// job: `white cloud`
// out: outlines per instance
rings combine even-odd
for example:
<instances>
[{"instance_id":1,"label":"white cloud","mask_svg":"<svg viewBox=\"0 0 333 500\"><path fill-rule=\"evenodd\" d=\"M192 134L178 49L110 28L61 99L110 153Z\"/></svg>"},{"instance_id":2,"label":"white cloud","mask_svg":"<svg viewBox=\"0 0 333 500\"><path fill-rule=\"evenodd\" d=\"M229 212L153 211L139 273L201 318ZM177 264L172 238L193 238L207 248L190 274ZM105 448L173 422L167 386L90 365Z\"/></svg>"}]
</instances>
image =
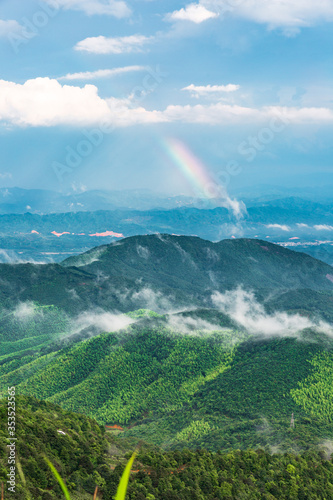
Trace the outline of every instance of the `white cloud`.
<instances>
[{"instance_id":1,"label":"white cloud","mask_svg":"<svg viewBox=\"0 0 333 500\"><path fill-rule=\"evenodd\" d=\"M0 119L5 122L16 125L45 126L57 125L63 123L81 124L101 120L110 112L107 103L98 96L98 92L96 87L92 85L87 85L82 88L71 86L61 86L56 80L52 80L48 78L38 78L33 80L29 80L22 85L11 82L0 80Z\"/></svg>"},{"instance_id":2,"label":"white cloud","mask_svg":"<svg viewBox=\"0 0 333 500\"><path fill-rule=\"evenodd\" d=\"M0 19L0 38L5 37L12 34L12 35L17 34L22 34L23 28L17 21L13 20L4 20Z\"/></svg>"},{"instance_id":3,"label":"white cloud","mask_svg":"<svg viewBox=\"0 0 333 500\"><path fill-rule=\"evenodd\" d=\"M103 99L98 94L98 89L95 85L87 84L82 87L71 85L62 85L56 80L48 78L36 78L21 84L0 80L0 121L7 125L26 126L45 126L68 125L80 126L105 124L121 127L139 124L166 123L186 123L230 126L234 124L253 125L253 123L264 124L274 123L279 120L286 124L329 124L333 123L333 113L331 109L325 108L289 108L273 107L253 108L220 103L207 105L200 104L193 106L170 105L164 110L148 110L136 104L136 99L134 95L126 99L120 99L113 97Z\"/></svg>"},{"instance_id":4,"label":"white cloud","mask_svg":"<svg viewBox=\"0 0 333 500\"><path fill-rule=\"evenodd\" d=\"M170 311L172 307L173 298L164 296L161 292L153 290L149 288L143 288L137 292L132 293L131 300L137 304L137 307L149 309L160 313Z\"/></svg>"},{"instance_id":5,"label":"white cloud","mask_svg":"<svg viewBox=\"0 0 333 500\"><path fill-rule=\"evenodd\" d=\"M300 332L307 328L314 328L319 329L328 335L333 336L333 330L331 326L321 321L315 322L306 317L295 314L290 315L285 312L278 311L270 314L265 311L264 306L257 302L253 293L245 291L241 287L235 290L226 292L223 294L216 292L212 295L212 300L215 306L225 314L229 315L233 320L245 328L248 333L266 336L289 336L298 337Z\"/></svg>"},{"instance_id":6,"label":"white cloud","mask_svg":"<svg viewBox=\"0 0 333 500\"><path fill-rule=\"evenodd\" d=\"M184 334L198 334L198 332L206 333L214 331L221 331L221 326L214 324L210 323L204 319L198 318L194 318L189 316L177 315L169 315L167 323L167 327L173 331L180 332Z\"/></svg>"},{"instance_id":7,"label":"white cloud","mask_svg":"<svg viewBox=\"0 0 333 500\"><path fill-rule=\"evenodd\" d=\"M133 53L142 52L142 47L153 39L153 37L148 37L141 35L130 35L132 36L118 37L110 37L100 36L87 38L77 43L74 50L85 51L89 53L100 54L112 54Z\"/></svg>"},{"instance_id":8,"label":"white cloud","mask_svg":"<svg viewBox=\"0 0 333 500\"><path fill-rule=\"evenodd\" d=\"M172 12L171 14L167 15L167 19L174 21L189 21L194 23L199 24L210 19L215 18L219 16L219 14L214 12L210 11L202 5L193 3L177 11Z\"/></svg>"},{"instance_id":9,"label":"white cloud","mask_svg":"<svg viewBox=\"0 0 333 500\"><path fill-rule=\"evenodd\" d=\"M136 250L139 256L142 258L146 260L148 260L150 256L150 252L148 248L146 247L140 246L142 245L137 245Z\"/></svg>"},{"instance_id":10,"label":"white cloud","mask_svg":"<svg viewBox=\"0 0 333 500\"><path fill-rule=\"evenodd\" d=\"M167 107L163 114L169 121L179 121L189 123L204 123L212 125L223 124L228 125L238 123L246 123L250 124L254 122L262 123L266 123L272 120L279 120L283 123L288 124L321 123L333 123L333 111L328 108L303 108L289 107L271 106L259 108L255 108L219 103L207 105L200 104L193 106L187 105L183 106L179 105L171 105Z\"/></svg>"},{"instance_id":11,"label":"white cloud","mask_svg":"<svg viewBox=\"0 0 333 500\"><path fill-rule=\"evenodd\" d=\"M266 228L279 229L285 231L290 231L290 227L286 225L274 224L269 224L265 226Z\"/></svg>"},{"instance_id":12,"label":"white cloud","mask_svg":"<svg viewBox=\"0 0 333 500\"><path fill-rule=\"evenodd\" d=\"M69 81L78 80L90 80L102 78L110 77L131 72L144 71L146 68L143 66L133 65L135 66L131 66L109 69L99 70L91 72L80 72L66 75L57 79L60 80L65 80Z\"/></svg>"},{"instance_id":13,"label":"white cloud","mask_svg":"<svg viewBox=\"0 0 333 500\"><path fill-rule=\"evenodd\" d=\"M131 10L124 1L118 0L44 0L46 3L55 8L63 8L66 10L73 10L82 11L88 15L110 15L119 18L127 17L131 14Z\"/></svg>"},{"instance_id":14,"label":"white cloud","mask_svg":"<svg viewBox=\"0 0 333 500\"><path fill-rule=\"evenodd\" d=\"M262 24L266 24L271 28L282 28L293 31L305 26L311 26L321 22L328 22L333 21L333 2L330 0L268 0L201 0L200 5L217 13L222 17L227 12L231 15L244 18Z\"/></svg>"},{"instance_id":15,"label":"white cloud","mask_svg":"<svg viewBox=\"0 0 333 500\"><path fill-rule=\"evenodd\" d=\"M19 320L24 322L29 320L36 315L42 315L42 311L37 309L33 302L26 302L22 303L19 303L19 304L15 309L13 312L15 318Z\"/></svg>"},{"instance_id":16,"label":"white cloud","mask_svg":"<svg viewBox=\"0 0 333 500\"><path fill-rule=\"evenodd\" d=\"M0 173L0 179L12 178L12 174L8 172L3 172L5 173Z\"/></svg>"},{"instance_id":17,"label":"white cloud","mask_svg":"<svg viewBox=\"0 0 333 500\"><path fill-rule=\"evenodd\" d=\"M74 321L73 328L74 331L80 331L86 328L92 327L96 327L105 332L112 332L120 330L126 328L130 325L136 321L131 318L122 314L113 313L102 311L94 311L92 312L84 312Z\"/></svg>"},{"instance_id":18,"label":"white cloud","mask_svg":"<svg viewBox=\"0 0 333 500\"><path fill-rule=\"evenodd\" d=\"M222 85L217 85L197 86L193 84L192 84L188 86L181 89L183 91L188 91L197 96L205 95L215 93L227 93L234 92L240 89L239 85L232 84Z\"/></svg>"},{"instance_id":19,"label":"white cloud","mask_svg":"<svg viewBox=\"0 0 333 500\"><path fill-rule=\"evenodd\" d=\"M327 225L314 225L314 229L318 230L319 231L331 231L333 230L333 226Z\"/></svg>"},{"instance_id":20,"label":"white cloud","mask_svg":"<svg viewBox=\"0 0 333 500\"><path fill-rule=\"evenodd\" d=\"M310 226L308 224L302 223L297 223L296 225L300 228L309 228Z\"/></svg>"}]
</instances>

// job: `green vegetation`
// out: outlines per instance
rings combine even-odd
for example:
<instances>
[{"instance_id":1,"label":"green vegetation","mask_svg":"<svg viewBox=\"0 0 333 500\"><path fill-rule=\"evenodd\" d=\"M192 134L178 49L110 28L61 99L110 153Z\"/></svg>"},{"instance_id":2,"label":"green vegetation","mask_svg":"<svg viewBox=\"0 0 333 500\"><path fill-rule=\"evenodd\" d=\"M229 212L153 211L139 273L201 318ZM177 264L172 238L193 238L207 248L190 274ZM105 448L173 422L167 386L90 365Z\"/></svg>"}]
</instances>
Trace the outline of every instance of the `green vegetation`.
<instances>
[{"instance_id":1,"label":"green vegetation","mask_svg":"<svg viewBox=\"0 0 333 500\"><path fill-rule=\"evenodd\" d=\"M314 357L310 362L313 367L313 372L303 381L299 382L299 388L292 390L291 394L296 403L300 405L307 413L323 421L333 422L333 355L329 352L325 352Z\"/></svg>"},{"instance_id":2,"label":"green vegetation","mask_svg":"<svg viewBox=\"0 0 333 500\"><path fill-rule=\"evenodd\" d=\"M18 446L27 485L21 484L18 496L27 488L35 500L58 498L62 491L40 452L46 442L46 455L65 482L72 500L91 498L97 485L105 500L114 496L129 455L141 440L148 444L139 454L130 481L128 499L238 499L323 498L329 498L332 486L331 464L309 450L317 450L321 443L333 441L333 339L309 329L297 334L299 338L253 338L227 315L211 308L211 290L226 291L241 282L254 290L256 299L265 304L268 313L279 309L311 316L322 313L326 319L333 318L332 303L333 283L326 277L330 266L265 242L247 240L227 241L214 244L195 238L155 235L125 239L120 245L110 245L65 262L63 266L0 265L5 287L0 282L0 397L6 395L7 387L15 386L18 397ZM99 312L122 310L134 323L125 330L105 333L94 321ZM159 303L188 304L182 312L160 314L144 307ZM81 311L92 312L92 321L77 323ZM3 443L0 458L4 478L6 449ZM109 314L102 327L113 329L113 316ZM271 457L270 451L289 454ZM110 425L107 433L98 425ZM2 406L1 417L5 422L6 412ZM291 425L292 413L295 418L295 426ZM291 452L304 455L297 459Z\"/></svg>"},{"instance_id":3,"label":"green vegetation","mask_svg":"<svg viewBox=\"0 0 333 500\"><path fill-rule=\"evenodd\" d=\"M126 495L130 476L132 467L137 454L136 450L132 455L127 464L124 471L118 486L117 491L115 498L115 500L125 500Z\"/></svg>"},{"instance_id":4,"label":"green vegetation","mask_svg":"<svg viewBox=\"0 0 333 500\"><path fill-rule=\"evenodd\" d=\"M134 327L124 335L104 334L79 343L67 349L44 356L0 377L2 387L15 381L18 392L32 395L38 398L47 399L60 404L66 409L83 413L95 418L102 423L110 423L127 424L145 414L161 413L181 408L200 387L217 376L230 366L233 354L233 349L227 350L220 345L219 337L215 335L208 338L193 337L176 335L167 330L155 330Z\"/></svg>"},{"instance_id":5,"label":"green vegetation","mask_svg":"<svg viewBox=\"0 0 333 500\"><path fill-rule=\"evenodd\" d=\"M235 451L227 454L211 453L204 450L196 451L183 450L174 452L163 453L159 452L140 454L138 459L146 468L147 473L133 474L130 482L128 500L193 500L227 500L232 499L261 500L298 500L303 499L320 500L326 500L333 497L333 466L332 461L325 460L322 455L314 453L297 456L290 454L272 456L262 450Z\"/></svg>"},{"instance_id":6,"label":"green vegetation","mask_svg":"<svg viewBox=\"0 0 333 500\"><path fill-rule=\"evenodd\" d=\"M106 453L108 446L103 429L93 420L85 416L66 412L58 406L29 397L18 396L16 400L16 445L17 455L20 461L26 482L26 487L18 475L16 479L16 494L10 492L10 498L20 500L27 497L26 489L30 490L30 495L35 500L48 500L61 498L61 490L45 461L44 455L53 463L62 477L66 479L67 488L77 494L81 492L83 499L85 494L89 494L91 499L96 485L104 486L103 471L109 467ZM8 436L7 429L7 399L1 399L0 405L0 480L6 483L8 470L6 440Z\"/></svg>"},{"instance_id":7,"label":"green vegetation","mask_svg":"<svg viewBox=\"0 0 333 500\"><path fill-rule=\"evenodd\" d=\"M227 453L185 449L164 452L160 449L142 444L134 464L134 442L114 436L112 432L105 432L95 421L84 416L65 411L58 406L48 402L38 401L31 397L19 396L17 400L17 453L20 463L16 480L16 492L10 494L10 498L17 500L32 498L36 500L62 499L65 491L70 500L92 500L96 487L103 500L124 500L128 479L127 500L229 500L234 499L261 500L298 500L302 499L325 500L333 496L333 462L329 460L328 452L315 450L299 455L289 453L273 455L261 449L241 451L237 450ZM7 465L6 434L7 407L5 399L0 401L0 480L6 484ZM191 428L205 430L205 421ZM47 460L55 466L50 470ZM60 487L59 477L65 481ZM9 497L5 488L5 499Z\"/></svg>"},{"instance_id":8,"label":"green vegetation","mask_svg":"<svg viewBox=\"0 0 333 500\"><path fill-rule=\"evenodd\" d=\"M146 309L139 309L135 311L131 311L127 313L128 316L134 319L149 318L164 318L164 316L153 311Z\"/></svg>"},{"instance_id":9,"label":"green vegetation","mask_svg":"<svg viewBox=\"0 0 333 500\"><path fill-rule=\"evenodd\" d=\"M54 338L59 334L67 332L69 328L69 321L67 315L60 309L54 306L41 306L35 303L26 302L19 305L13 310L9 311L5 309L0 310L0 355L8 354L32 346L34 348L39 337L41 342Z\"/></svg>"},{"instance_id":10,"label":"green vegetation","mask_svg":"<svg viewBox=\"0 0 333 500\"><path fill-rule=\"evenodd\" d=\"M303 336L309 341L292 339L250 339L243 333L228 329L209 333L198 332L194 335L179 335L165 328L161 319L153 314L140 312L142 321L123 332L99 335L83 341L71 343L60 349L36 356L17 354L17 359L4 360L0 368L0 387L16 385L18 393L34 396L61 405L64 409L81 413L95 419L101 424L116 425L124 428L121 439L143 440L166 449L199 448L228 451L232 449L264 448L298 452L309 449L320 442L333 437L332 406L332 378L331 357L332 341L308 330ZM290 429L291 414L295 414L296 428Z\"/></svg>"},{"instance_id":11,"label":"green vegetation","mask_svg":"<svg viewBox=\"0 0 333 500\"><path fill-rule=\"evenodd\" d=\"M97 247L81 255L67 259L60 265L56 264L38 265L32 264L0 265L0 307L9 310L14 306L29 301L46 306L53 305L72 316L98 307L108 311L120 311L125 313L144 308L152 301L159 305L168 303L173 307L205 307L212 305L210 301L212 291L224 292L241 286L254 291L257 297L264 298L267 308L298 311L303 314L320 315L327 320L333 320L332 306L333 284L328 277L332 274L331 266L302 253L294 252L266 241L246 239L226 240L214 243L196 237L163 235L134 236L113 244ZM279 290L279 295L270 293Z\"/></svg>"}]
</instances>

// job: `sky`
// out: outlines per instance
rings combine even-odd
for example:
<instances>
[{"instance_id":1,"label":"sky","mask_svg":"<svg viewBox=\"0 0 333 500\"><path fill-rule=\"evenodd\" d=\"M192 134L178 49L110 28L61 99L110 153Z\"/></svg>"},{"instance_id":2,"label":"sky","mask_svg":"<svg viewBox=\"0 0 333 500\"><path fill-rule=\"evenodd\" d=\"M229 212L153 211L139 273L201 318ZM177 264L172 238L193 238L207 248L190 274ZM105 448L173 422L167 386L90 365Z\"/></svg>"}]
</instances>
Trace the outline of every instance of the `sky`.
<instances>
[{"instance_id":1,"label":"sky","mask_svg":"<svg viewBox=\"0 0 333 500\"><path fill-rule=\"evenodd\" d=\"M288 185L304 178L311 184L327 183L328 175L332 172L333 78L332 40L333 4L331 0L203 0L195 2L144 0L2 0L0 4L0 50L1 64L0 87L0 187L42 188L65 192L69 190L147 188L170 194L185 194L214 197L217 192L260 184Z\"/></svg>"}]
</instances>

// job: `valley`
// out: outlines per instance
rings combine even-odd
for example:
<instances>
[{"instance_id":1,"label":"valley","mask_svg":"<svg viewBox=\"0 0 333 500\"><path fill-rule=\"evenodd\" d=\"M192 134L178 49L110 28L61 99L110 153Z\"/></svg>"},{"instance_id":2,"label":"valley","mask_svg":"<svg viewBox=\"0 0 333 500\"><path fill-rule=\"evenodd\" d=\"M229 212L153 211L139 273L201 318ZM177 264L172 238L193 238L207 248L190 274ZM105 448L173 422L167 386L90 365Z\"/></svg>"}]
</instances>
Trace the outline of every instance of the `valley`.
<instances>
[{"instance_id":1,"label":"valley","mask_svg":"<svg viewBox=\"0 0 333 500\"><path fill-rule=\"evenodd\" d=\"M65 409L84 414L104 425L118 425L124 428L122 436L140 440L169 449L204 447L213 451L262 447L300 452L324 441L332 435L333 413L330 403L333 378L333 334L332 323L333 286L330 266L311 257L263 241L242 239L214 243L194 237L152 235L132 237L94 249L58 264L37 265L31 264L1 265L0 364L1 387L16 386L20 394L58 404ZM290 435L291 413L296 415L296 430Z\"/></svg>"}]
</instances>

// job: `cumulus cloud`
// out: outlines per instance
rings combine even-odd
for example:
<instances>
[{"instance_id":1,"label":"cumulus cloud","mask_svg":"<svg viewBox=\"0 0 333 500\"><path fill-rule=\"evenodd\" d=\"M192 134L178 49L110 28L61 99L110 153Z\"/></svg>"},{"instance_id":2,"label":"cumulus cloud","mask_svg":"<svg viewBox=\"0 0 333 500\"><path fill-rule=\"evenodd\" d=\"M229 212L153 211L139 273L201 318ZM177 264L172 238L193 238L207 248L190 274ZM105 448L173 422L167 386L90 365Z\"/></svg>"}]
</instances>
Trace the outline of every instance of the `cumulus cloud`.
<instances>
[{"instance_id":1,"label":"cumulus cloud","mask_svg":"<svg viewBox=\"0 0 333 500\"><path fill-rule=\"evenodd\" d=\"M99 70L91 72L81 72L69 74L58 78L58 80L65 80L69 81L78 80L91 80L110 77L131 72L145 71L143 70L147 69L144 66L135 65L129 66L110 69Z\"/></svg>"},{"instance_id":2,"label":"cumulus cloud","mask_svg":"<svg viewBox=\"0 0 333 500\"><path fill-rule=\"evenodd\" d=\"M77 43L74 50L97 54L112 54L135 53L142 52L144 45L153 40L153 37L148 37L139 34L135 35L120 37L107 37L103 36L93 37L89 37Z\"/></svg>"},{"instance_id":3,"label":"cumulus cloud","mask_svg":"<svg viewBox=\"0 0 333 500\"><path fill-rule=\"evenodd\" d=\"M127 17L131 14L131 10L127 5L125 1L117 0L44 0L44 2L55 8L62 8L66 10L72 10L81 11L88 15L108 15L113 16L117 18L122 18Z\"/></svg>"},{"instance_id":4,"label":"cumulus cloud","mask_svg":"<svg viewBox=\"0 0 333 500\"><path fill-rule=\"evenodd\" d=\"M52 80L48 78L39 78L26 81L23 85L0 80L0 120L17 125L46 126L56 125L62 123L69 123L78 124L101 120L108 114L109 109L107 104L103 99L99 98L97 88L92 85L87 85L83 88L71 86L61 86L56 80Z\"/></svg>"},{"instance_id":5,"label":"cumulus cloud","mask_svg":"<svg viewBox=\"0 0 333 500\"><path fill-rule=\"evenodd\" d=\"M22 84L8 81L0 80L0 120L8 125L25 126L49 126L66 125L81 126L97 124L101 126L105 124L117 127L123 127L140 124L173 123L184 123L218 125L229 126L235 124L251 125L268 123L272 120L280 120L284 123L302 124L307 123L326 124L333 123L333 110L324 108L284 108L276 106L272 107L254 108L219 103L207 105L200 104L193 106L170 105L164 110L148 110L136 104L134 95L124 99L112 97L103 99L98 94L98 89L95 85L87 84L82 87L72 85L62 84L56 80L45 77L28 80Z\"/></svg>"},{"instance_id":6,"label":"cumulus cloud","mask_svg":"<svg viewBox=\"0 0 333 500\"><path fill-rule=\"evenodd\" d=\"M265 226L266 228L279 229L286 232L290 231L290 227L286 225L274 224L269 224Z\"/></svg>"},{"instance_id":7,"label":"cumulus cloud","mask_svg":"<svg viewBox=\"0 0 333 500\"><path fill-rule=\"evenodd\" d=\"M219 14L211 11L202 5L193 3L186 6L186 7L167 15L167 20L176 21L189 21L194 23L199 24L210 19L218 17Z\"/></svg>"},{"instance_id":8,"label":"cumulus cloud","mask_svg":"<svg viewBox=\"0 0 333 500\"><path fill-rule=\"evenodd\" d=\"M306 26L311 26L323 22L329 22L333 20L333 3L329 0L322 0L319 2L315 0L247 0L201 0L198 4L219 14L221 18L226 13L233 16L240 17L258 23L268 25L269 28L281 28L285 29L287 33L294 33L300 28Z\"/></svg>"},{"instance_id":9,"label":"cumulus cloud","mask_svg":"<svg viewBox=\"0 0 333 500\"><path fill-rule=\"evenodd\" d=\"M264 306L257 301L253 293L246 291L241 288L232 291L228 291L223 294L216 292L212 295L212 300L215 306L224 313L231 317L234 321L246 329L248 333L257 335L289 337L298 337L300 332L307 328L316 328L333 337L333 328L329 325L321 321L315 322L308 318L296 314L290 315L284 312L275 312L270 314L266 312Z\"/></svg>"}]
</instances>

